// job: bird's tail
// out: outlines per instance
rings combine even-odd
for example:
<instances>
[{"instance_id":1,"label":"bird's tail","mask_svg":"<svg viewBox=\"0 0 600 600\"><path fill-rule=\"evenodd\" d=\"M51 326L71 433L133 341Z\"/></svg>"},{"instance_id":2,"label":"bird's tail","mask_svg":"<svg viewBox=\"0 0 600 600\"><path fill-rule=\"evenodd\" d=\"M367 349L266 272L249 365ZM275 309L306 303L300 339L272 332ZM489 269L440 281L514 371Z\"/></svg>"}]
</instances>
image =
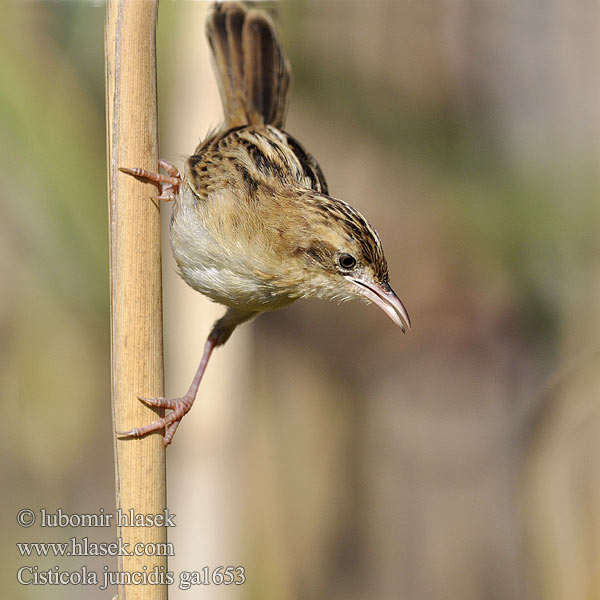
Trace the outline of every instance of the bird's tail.
<instances>
[{"instance_id":1,"label":"bird's tail","mask_svg":"<svg viewBox=\"0 0 600 600\"><path fill-rule=\"evenodd\" d=\"M207 19L206 32L212 52L217 80L223 105L226 127L247 125L271 124L279 128L283 126L287 108L290 73L289 65L282 51L271 19L264 11L246 8L242 3L232 2L216 3Z\"/></svg>"}]
</instances>

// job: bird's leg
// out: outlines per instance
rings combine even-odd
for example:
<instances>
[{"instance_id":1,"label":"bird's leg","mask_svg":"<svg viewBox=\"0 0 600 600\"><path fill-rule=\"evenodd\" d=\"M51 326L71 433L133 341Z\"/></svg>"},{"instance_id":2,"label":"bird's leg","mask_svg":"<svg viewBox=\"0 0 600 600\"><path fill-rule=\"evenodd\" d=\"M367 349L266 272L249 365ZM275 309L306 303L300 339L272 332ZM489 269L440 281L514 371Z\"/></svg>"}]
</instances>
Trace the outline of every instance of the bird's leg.
<instances>
[{"instance_id":1,"label":"bird's leg","mask_svg":"<svg viewBox=\"0 0 600 600\"><path fill-rule=\"evenodd\" d=\"M143 402L153 407L170 409L172 412L146 426L123 432L117 432L120 436L138 438L157 430L165 429L165 434L163 440L165 447L170 444L183 417L189 412L196 398L200 384L213 350L226 342L237 325L253 317L256 313L243 313L229 308L227 313L215 323L206 341L201 361L190 387L183 397L171 399L163 398L153 398L137 397Z\"/></svg>"},{"instance_id":2,"label":"bird's leg","mask_svg":"<svg viewBox=\"0 0 600 600\"><path fill-rule=\"evenodd\" d=\"M163 440L165 446L170 444L181 420L190 410L197 395L198 389L213 350L217 344L213 337L209 336L205 344L202 358L193 380L188 390L184 396L179 398L169 399L163 397L153 398L137 397L142 401L147 404L154 407L172 409L169 414L143 427L135 428L125 432L118 432L121 436L139 438L153 431L165 429L165 434Z\"/></svg>"},{"instance_id":3,"label":"bird's leg","mask_svg":"<svg viewBox=\"0 0 600 600\"><path fill-rule=\"evenodd\" d=\"M155 198L159 200L174 201L179 192L181 183L181 175L178 169L174 165L162 159L158 161L160 166L169 174L166 175L149 171L139 168L131 168L121 167L118 169L124 173L129 174L143 181L155 184L159 188L160 194Z\"/></svg>"}]
</instances>

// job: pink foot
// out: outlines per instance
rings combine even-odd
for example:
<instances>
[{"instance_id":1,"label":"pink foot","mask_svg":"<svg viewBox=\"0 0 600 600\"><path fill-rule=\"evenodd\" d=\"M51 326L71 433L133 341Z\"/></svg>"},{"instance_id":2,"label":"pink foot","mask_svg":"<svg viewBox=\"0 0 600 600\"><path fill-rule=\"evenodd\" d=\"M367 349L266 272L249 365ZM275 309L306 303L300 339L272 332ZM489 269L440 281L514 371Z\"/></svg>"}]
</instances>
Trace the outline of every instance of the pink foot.
<instances>
[{"instance_id":1,"label":"pink foot","mask_svg":"<svg viewBox=\"0 0 600 600\"><path fill-rule=\"evenodd\" d=\"M124 173L129 174L143 181L155 184L159 189L160 193L155 199L167 201L174 201L180 191L181 179L181 175L176 167L167 161L161 159L158 166L161 167L169 174L156 173L139 168L132 168L120 167L119 170Z\"/></svg>"},{"instance_id":2,"label":"pink foot","mask_svg":"<svg viewBox=\"0 0 600 600\"><path fill-rule=\"evenodd\" d=\"M188 413L194 403L194 398L189 396L175 399L157 398L147 398L139 397L140 400L151 406L170 409L172 412L162 418L157 420L146 426L138 428L134 428L125 432L117 432L120 436L138 438L144 436L151 432L165 429L165 434L163 440L165 447L170 444L182 418Z\"/></svg>"}]
</instances>

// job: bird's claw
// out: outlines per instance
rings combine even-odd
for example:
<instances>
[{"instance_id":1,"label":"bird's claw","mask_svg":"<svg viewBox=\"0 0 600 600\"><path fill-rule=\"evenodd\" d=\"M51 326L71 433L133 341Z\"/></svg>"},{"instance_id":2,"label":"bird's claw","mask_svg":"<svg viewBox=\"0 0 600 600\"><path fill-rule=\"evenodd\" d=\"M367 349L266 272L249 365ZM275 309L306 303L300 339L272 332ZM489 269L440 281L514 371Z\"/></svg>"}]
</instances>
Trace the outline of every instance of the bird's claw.
<instances>
[{"instance_id":1,"label":"bird's claw","mask_svg":"<svg viewBox=\"0 0 600 600\"><path fill-rule=\"evenodd\" d=\"M172 412L146 426L138 428L133 428L127 431L118 431L117 434L124 437L135 438L139 438L158 430L165 429L165 434L163 438L163 442L166 447L170 444L182 418L189 412L193 403L194 399L188 396L174 399L137 397L142 401L147 404L154 407L170 409Z\"/></svg>"},{"instance_id":2,"label":"bird's claw","mask_svg":"<svg viewBox=\"0 0 600 600\"><path fill-rule=\"evenodd\" d=\"M119 171L131 175L142 181L151 183L155 185L159 188L160 194L154 198L165 201L173 201L179 193L181 184L181 175L178 169L174 165L162 159L159 162L159 167L162 167L168 174L157 173L138 168L119 167Z\"/></svg>"}]
</instances>

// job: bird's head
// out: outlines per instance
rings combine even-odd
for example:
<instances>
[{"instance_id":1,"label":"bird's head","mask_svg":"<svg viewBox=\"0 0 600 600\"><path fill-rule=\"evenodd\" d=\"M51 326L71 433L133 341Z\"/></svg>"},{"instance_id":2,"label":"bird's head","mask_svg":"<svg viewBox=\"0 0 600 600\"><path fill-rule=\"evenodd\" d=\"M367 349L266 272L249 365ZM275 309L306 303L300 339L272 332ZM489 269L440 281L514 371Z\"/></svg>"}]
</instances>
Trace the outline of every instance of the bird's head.
<instances>
[{"instance_id":1,"label":"bird's head","mask_svg":"<svg viewBox=\"0 0 600 600\"><path fill-rule=\"evenodd\" d=\"M305 275L305 295L332 300L365 299L377 305L405 332L411 327L409 316L402 302L390 286L387 265L381 242L377 233L357 210L340 200L327 196L314 194L307 199L311 209L303 211L307 221L296 231L296 245L293 251Z\"/></svg>"}]
</instances>

